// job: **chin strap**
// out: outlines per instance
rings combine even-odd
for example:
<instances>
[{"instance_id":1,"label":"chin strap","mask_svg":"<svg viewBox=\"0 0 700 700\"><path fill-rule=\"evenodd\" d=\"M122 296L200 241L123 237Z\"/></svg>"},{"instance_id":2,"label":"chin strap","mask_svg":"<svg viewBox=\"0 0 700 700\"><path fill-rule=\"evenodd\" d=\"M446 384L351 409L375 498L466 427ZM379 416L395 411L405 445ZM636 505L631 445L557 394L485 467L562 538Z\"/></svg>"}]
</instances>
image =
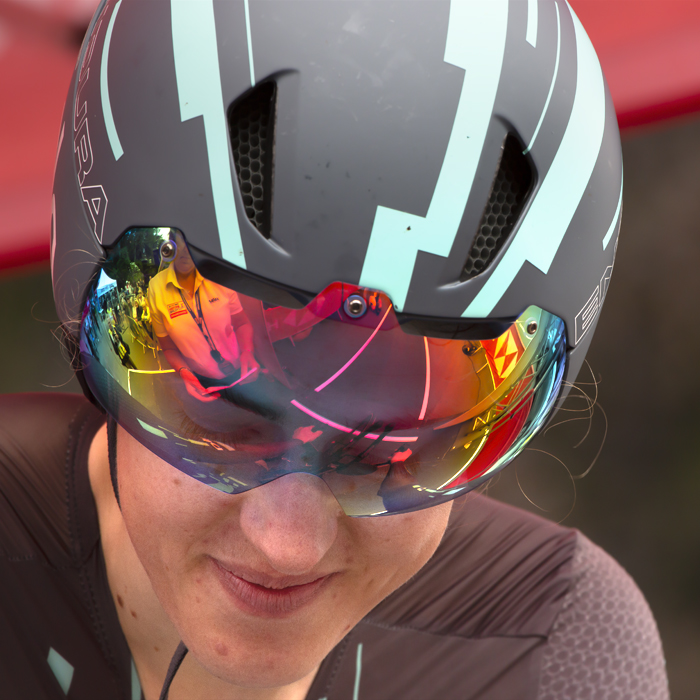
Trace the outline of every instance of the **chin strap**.
<instances>
[{"instance_id":1,"label":"chin strap","mask_svg":"<svg viewBox=\"0 0 700 700\"><path fill-rule=\"evenodd\" d=\"M181 640L171 660L159 698L159 700L168 700L168 693L174 677L188 651L188 650L184 643Z\"/></svg>"},{"instance_id":2,"label":"chin strap","mask_svg":"<svg viewBox=\"0 0 700 700\"><path fill-rule=\"evenodd\" d=\"M111 415L108 415L107 419L108 441L108 456L110 471L110 477L116 499L118 504L121 508L119 496L117 474L117 423Z\"/></svg>"},{"instance_id":3,"label":"chin strap","mask_svg":"<svg viewBox=\"0 0 700 700\"><path fill-rule=\"evenodd\" d=\"M120 506L116 465L117 461L117 423L112 416L108 416L107 420L108 438L108 455L111 481L117 502ZM181 640L172 658L160 693L159 700L168 700L168 693L174 677L180 666L188 650L184 643Z\"/></svg>"}]
</instances>

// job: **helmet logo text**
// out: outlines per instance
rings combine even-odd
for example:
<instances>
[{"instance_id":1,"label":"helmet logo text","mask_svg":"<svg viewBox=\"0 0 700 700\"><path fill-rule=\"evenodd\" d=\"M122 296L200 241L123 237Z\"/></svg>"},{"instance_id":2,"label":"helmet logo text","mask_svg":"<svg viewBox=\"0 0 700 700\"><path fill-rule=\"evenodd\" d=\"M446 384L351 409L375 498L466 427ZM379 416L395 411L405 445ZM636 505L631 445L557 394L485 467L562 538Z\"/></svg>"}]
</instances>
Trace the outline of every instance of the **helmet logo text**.
<instances>
[{"instance_id":1,"label":"helmet logo text","mask_svg":"<svg viewBox=\"0 0 700 700\"><path fill-rule=\"evenodd\" d=\"M74 129L73 148L74 152L76 176L81 190L81 195L91 222L95 236L101 242L103 237L104 223L108 199L101 184L87 184L86 179L92 170L94 163L94 158L88 122L88 108L87 99L83 99L84 89L90 76L90 65L94 51L96 42L102 22L101 17L96 23L89 40L79 74L75 93L73 125Z\"/></svg>"}]
</instances>

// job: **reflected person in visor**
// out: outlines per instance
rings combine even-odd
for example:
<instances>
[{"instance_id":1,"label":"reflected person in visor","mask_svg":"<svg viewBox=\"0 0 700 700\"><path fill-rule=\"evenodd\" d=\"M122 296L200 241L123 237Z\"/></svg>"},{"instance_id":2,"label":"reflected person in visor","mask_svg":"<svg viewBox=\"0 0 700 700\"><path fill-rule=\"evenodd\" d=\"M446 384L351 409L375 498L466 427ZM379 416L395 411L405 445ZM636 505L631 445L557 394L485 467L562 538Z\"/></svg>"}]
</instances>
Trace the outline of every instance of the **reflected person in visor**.
<instances>
[{"instance_id":1,"label":"reflected person in visor","mask_svg":"<svg viewBox=\"0 0 700 700\"><path fill-rule=\"evenodd\" d=\"M211 386L212 381L220 385L232 384L238 379L244 382L254 380L259 366L254 358L252 329L235 292L203 278L197 271L180 233L173 235L173 240L163 243L160 251L162 260L168 262L168 253L172 264L161 271L150 281L148 288L148 303L153 331L171 367L176 370L185 383L188 392L201 400L215 400L215 396L202 385L202 381ZM237 369L239 376L234 378Z\"/></svg>"}]
</instances>

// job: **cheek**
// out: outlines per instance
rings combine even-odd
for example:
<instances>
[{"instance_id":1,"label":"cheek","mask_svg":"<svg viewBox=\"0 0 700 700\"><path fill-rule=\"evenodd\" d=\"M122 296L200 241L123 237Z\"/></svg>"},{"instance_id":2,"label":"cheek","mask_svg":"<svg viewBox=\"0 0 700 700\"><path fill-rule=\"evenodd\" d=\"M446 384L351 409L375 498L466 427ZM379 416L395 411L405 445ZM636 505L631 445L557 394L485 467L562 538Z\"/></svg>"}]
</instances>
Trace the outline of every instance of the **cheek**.
<instances>
[{"instance_id":1,"label":"cheek","mask_svg":"<svg viewBox=\"0 0 700 700\"><path fill-rule=\"evenodd\" d=\"M217 494L214 490L191 479L158 458L142 446L124 431L120 430L118 440L118 480L122 513L127 530L136 551L154 583L168 574L191 566L190 556L198 541L202 541L216 524L218 511Z\"/></svg>"},{"instance_id":2,"label":"cheek","mask_svg":"<svg viewBox=\"0 0 700 700\"><path fill-rule=\"evenodd\" d=\"M367 589L381 599L403 584L420 570L432 556L440 543L448 522L452 506L451 502L413 513L355 520L355 549L366 553L363 572Z\"/></svg>"}]
</instances>

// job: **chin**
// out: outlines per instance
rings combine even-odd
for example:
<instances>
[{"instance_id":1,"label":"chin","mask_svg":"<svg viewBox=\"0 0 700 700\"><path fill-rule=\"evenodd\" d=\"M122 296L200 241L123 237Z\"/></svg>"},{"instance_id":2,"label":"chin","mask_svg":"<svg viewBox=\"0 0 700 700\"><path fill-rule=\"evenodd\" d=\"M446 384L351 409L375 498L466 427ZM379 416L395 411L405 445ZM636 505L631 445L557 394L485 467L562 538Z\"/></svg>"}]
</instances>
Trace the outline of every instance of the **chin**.
<instances>
[{"instance_id":1,"label":"chin","mask_svg":"<svg viewBox=\"0 0 700 700\"><path fill-rule=\"evenodd\" d=\"M259 644L243 645L237 643L227 646L226 642L209 640L204 646L197 645L189 651L194 657L208 672L229 684L243 688L259 689L283 687L293 684L315 671L327 653L309 654L300 653L304 645L297 646L298 640L279 645L282 649L276 650Z\"/></svg>"}]
</instances>

